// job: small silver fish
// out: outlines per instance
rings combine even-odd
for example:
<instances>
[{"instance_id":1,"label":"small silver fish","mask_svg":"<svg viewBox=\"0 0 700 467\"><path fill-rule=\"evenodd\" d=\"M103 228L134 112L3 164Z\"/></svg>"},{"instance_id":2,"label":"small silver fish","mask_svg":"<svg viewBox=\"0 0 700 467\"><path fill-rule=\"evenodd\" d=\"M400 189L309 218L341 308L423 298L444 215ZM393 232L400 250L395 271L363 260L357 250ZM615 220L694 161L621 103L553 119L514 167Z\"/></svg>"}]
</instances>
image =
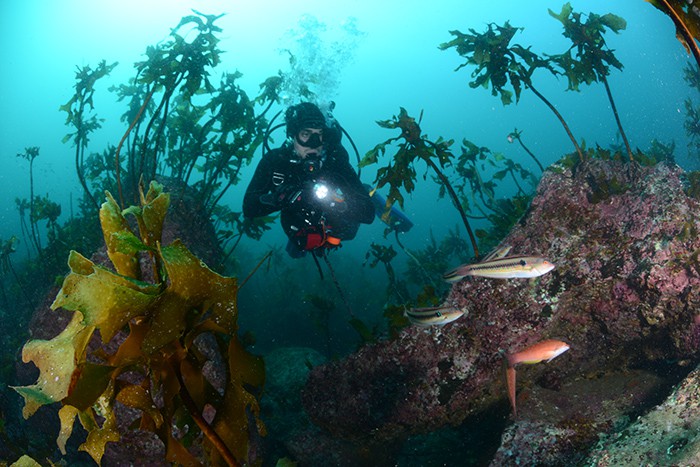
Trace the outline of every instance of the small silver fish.
<instances>
[{"instance_id":1,"label":"small silver fish","mask_svg":"<svg viewBox=\"0 0 700 467\"><path fill-rule=\"evenodd\" d=\"M541 276L554 269L555 265L541 257L523 256L508 256L497 259L489 260L460 266L447 272L443 275L443 279L448 282L456 282L467 276L474 276L505 279L512 278L532 278Z\"/></svg>"},{"instance_id":2,"label":"small silver fish","mask_svg":"<svg viewBox=\"0 0 700 467\"><path fill-rule=\"evenodd\" d=\"M422 327L438 326L442 326L459 318L464 314L464 311L455 307L450 305L445 306L414 308L405 310L404 314L412 324Z\"/></svg>"}]
</instances>

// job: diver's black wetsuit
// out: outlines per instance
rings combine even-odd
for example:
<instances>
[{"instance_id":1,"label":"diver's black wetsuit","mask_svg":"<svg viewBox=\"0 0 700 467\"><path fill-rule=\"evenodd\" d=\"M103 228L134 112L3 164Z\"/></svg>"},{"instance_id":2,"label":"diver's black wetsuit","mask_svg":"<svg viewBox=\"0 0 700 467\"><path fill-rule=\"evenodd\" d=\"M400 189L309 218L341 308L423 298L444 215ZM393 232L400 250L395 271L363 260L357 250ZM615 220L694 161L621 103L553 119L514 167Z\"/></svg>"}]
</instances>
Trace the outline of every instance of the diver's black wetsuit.
<instances>
[{"instance_id":1,"label":"diver's black wetsuit","mask_svg":"<svg viewBox=\"0 0 700 467\"><path fill-rule=\"evenodd\" d=\"M331 146L325 153L325 157L320 164L318 159L301 159L297 157L291 142L287 141L279 148L272 150L264 156L258 165L244 197L243 212L245 217L251 218L264 216L281 209L281 220L283 228L290 240L296 244L300 251L307 249L306 236L311 233L327 234L342 240L349 240L355 237L360 223L370 224L374 220L375 211L369 195L350 164L347 151L339 144ZM285 190L295 191L295 199L292 203L286 202L281 206L265 202L264 195L281 192ZM322 202L314 195L320 183L332 190L339 189L340 196L336 196L335 200L327 199ZM298 197L295 189L299 190Z\"/></svg>"}]
</instances>

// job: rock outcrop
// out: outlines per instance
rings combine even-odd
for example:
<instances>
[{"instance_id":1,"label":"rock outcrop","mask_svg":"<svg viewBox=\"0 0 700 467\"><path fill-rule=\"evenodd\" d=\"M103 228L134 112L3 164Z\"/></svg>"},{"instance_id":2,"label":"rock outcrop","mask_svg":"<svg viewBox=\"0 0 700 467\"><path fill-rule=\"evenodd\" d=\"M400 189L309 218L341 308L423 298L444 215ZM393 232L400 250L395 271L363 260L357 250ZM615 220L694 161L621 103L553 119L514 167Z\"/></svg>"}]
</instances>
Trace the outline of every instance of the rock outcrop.
<instances>
[{"instance_id":1,"label":"rock outcrop","mask_svg":"<svg viewBox=\"0 0 700 467\"><path fill-rule=\"evenodd\" d=\"M663 403L621 430L615 432L604 438L592 452L586 464L591 466L608 467L623 465L661 465L700 466L700 367L698 367L681 383Z\"/></svg>"},{"instance_id":2,"label":"rock outcrop","mask_svg":"<svg viewBox=\"0 0 700 467\"><path fill-rule=\"evenodd\" d=\"M394 445L409 436L459 424L475 413L506 402L501 353L516 351L544 339L555 338L569 343L571 350L549 363L518 369L518 388L538 387L556 396L543 399L564 404L572 397L584 398L578 406L588 408L579 424L553 417L547 430L565 433L577 450L586 450L597 438L598 430L613 429L613 416L601 416L614 392L577 390L572 381L584 382L637 368L652 368L656 362L696 360L700 341L700 260L700 210L698 201L687 194L684 170L666 163L648 167L591 159L571 169L557 164L545 172L529 211L502 242L512 247L511 254L542 255L557 265L549 274L533 280L476 278L455 284L446 300L468 311L461 319L438 329L406 328L394 339L367 346L345 359L314 368L303 393L303 403L312 421L333 439L353 441L368 448ZM659 393L644 383L628 389L635 404L617 404L622 411L648 404ZM516 423L527 424L528 410L523 410Z\"/></svg>"}]
</instances>

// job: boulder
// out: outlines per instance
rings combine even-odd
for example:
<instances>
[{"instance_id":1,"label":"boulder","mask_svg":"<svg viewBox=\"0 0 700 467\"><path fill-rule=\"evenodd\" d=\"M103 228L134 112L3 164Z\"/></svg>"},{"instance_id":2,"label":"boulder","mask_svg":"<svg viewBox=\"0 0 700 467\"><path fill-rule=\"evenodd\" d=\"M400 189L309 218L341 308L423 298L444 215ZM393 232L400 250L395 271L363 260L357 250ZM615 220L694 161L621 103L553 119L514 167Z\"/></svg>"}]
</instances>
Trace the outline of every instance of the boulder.
<instances>
[{"instance_id":1,"label":"boulder","mask_svg":"<svg viewBox=\"0 0 700 467\"><path fill-rule=\"evenodd\" d=\"M700 389L700 367L697 367L682 383L677 386L669 397L661 404L623 429L614 432L603 438L593 451L585 465L603 467L609 467L623 465L661 465L700 466Z\"/></svg>"},{"instance_id":2,"label":"boulder","mask_svg":"<svg viewBox=\"0 0 700 467\"><path fill-rule=\"evenodd\" d=\"M508 403L503 378L502 352L513 352L545 339L560 339L570 344L570 350L548 363L518 368L518 389L537 385L551 392L545 400L565 404L582 390L570 382L612 375L638 368L652 368L658 362L680 362L698 359L700 321L696 317L700 306L699 201L686 193L686 174L676 165L660 164L648 167L593 158L573 167L553 165L543 176L529 210L500 244L512 246L511 254L542 255L557 266L552 272L534 280L473 278L455 284L445 301L467 311L463 317L443 327L426 330L412 326L401 331L396 338L363 347L350 357L313 368L301 399L312 421L331 437L377 447L393 445L414 435L460 424L471 416ZM538 430L546 429L575 439L581 449L596 440L598 430L613 429L613 416L602 416L615 391L586 393L586 414L591 423L563 423L565 417L553 418L545 428L539 420ZM628 388L636 407L658 401L646 384ZM521 426L529 422L527 410L516 420ZM580 430L593 430L594 436L581 436ZM630 405L618 404L624 412Z\"/></svg>"}]
</instances>

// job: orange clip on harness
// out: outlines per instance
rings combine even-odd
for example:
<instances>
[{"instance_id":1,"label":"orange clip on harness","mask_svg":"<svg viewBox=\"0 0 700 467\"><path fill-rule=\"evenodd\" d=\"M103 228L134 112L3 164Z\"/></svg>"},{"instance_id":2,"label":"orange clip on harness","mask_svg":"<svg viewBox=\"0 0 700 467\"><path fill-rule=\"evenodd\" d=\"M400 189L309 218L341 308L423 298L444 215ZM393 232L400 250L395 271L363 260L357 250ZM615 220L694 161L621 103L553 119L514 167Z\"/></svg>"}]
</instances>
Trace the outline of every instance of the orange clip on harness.
<instances>
[{"instance_id":1,"label":"orange clip on harness","mask_svg":"<svg viewBox=\"0 0 700 467\"><path fill-rule=\"evenodd\" d=\"M322 231L318 232L317 231L306 233L306 243L304 247L305 250L313 250L324 247L325 248L335 248L340 246L341 239L333 236L328 233L330 229L326 227L325 222L322 221L320 225Z\"/></svg>"}]
</instances>

